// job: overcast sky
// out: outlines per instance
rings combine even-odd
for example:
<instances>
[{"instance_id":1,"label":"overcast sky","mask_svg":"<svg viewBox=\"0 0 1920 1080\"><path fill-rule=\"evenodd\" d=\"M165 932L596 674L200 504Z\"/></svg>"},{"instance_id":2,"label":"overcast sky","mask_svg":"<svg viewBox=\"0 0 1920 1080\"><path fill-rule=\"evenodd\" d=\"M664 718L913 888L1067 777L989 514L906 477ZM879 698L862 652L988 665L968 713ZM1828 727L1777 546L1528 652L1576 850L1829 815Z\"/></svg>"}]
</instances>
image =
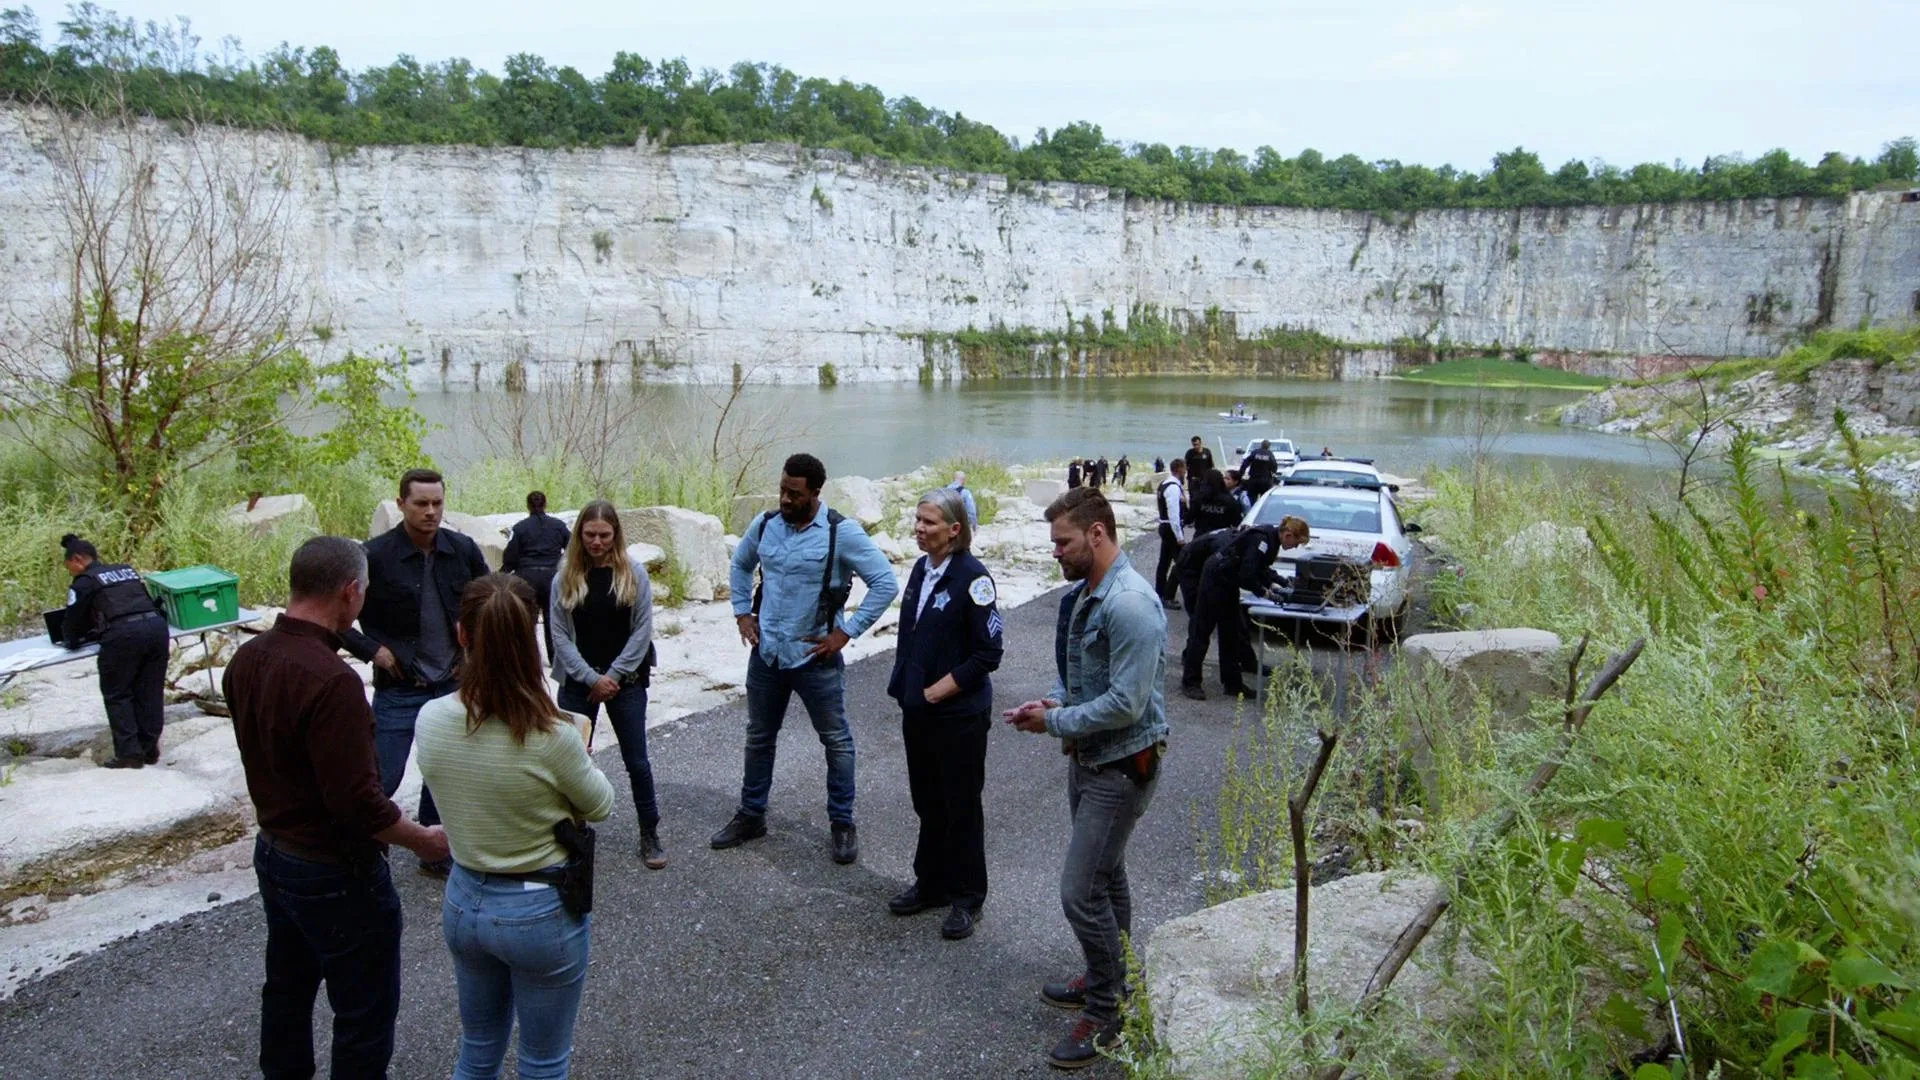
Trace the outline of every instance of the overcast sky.
<instances>
[{"instance_id":1,"label":"overcast sky","mask_svg":"<svg viewBox=\"0 0 1920 1080\"><path fill-rule=\"evenodd\" d=\"M1524 144L1554 166L1572 157L1625 164L1784 148L1811 161L1830 148L1871 157L1890 139L1920 132L1920 2L1910 0L1472 0L1421 4L1387 0L1195 0L1159 4L1118 0L851 0L814 4L767 0L335 0L322 4L267 0L102 0L103 5L140 19L188 15L209 49L231 34L254 56L281 42L332 45L355 70L409 53L426 62L460 56L497 73L507 55L526 50L595 78L619 49L723 69L740 59L778 63L804 75L849 79L982 120L1025 140L1038 128L1089 119L1118 140L1254 149L1260 146L1483 169L1494 152ZM35 4L49 38L65 7Z\"/></svg>"}]
</instances>

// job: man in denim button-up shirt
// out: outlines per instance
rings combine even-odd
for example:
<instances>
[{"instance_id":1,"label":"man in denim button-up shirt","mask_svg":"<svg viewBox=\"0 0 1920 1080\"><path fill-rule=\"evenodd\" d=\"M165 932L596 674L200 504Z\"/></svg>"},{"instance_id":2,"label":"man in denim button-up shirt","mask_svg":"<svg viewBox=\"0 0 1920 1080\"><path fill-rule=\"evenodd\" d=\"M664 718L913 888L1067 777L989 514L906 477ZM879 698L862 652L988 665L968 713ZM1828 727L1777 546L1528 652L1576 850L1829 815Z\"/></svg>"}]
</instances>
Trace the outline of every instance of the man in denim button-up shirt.
<instances>
[{"instance_id":1,"label":"man in denim button-up shirt","mask_svg":"<svg viewBox=\"0 0 1920 1080\"><path fill-rule=\"evenodd\" d=\"M748 718L741 803L735 817L710 840L713 849L729 848L763 835L779 730L792 695L799 694L825 750L833 859L842 864L854 862L858 852L853 810L855 791L855 747L844 709L844 661L839 652L883 615L899 590L890 564L857 522L842 519L834 526L819 496L826 479L824 465L811 455L796 454L786 460L781 481L779 514L765 516L748 529L734 551L730 579L731 597L742 640L751 647L746 678ZM823 584L845 588L856 574L869 589L859 609L850 617L837 610L821 612ZM762 593L755 604L753 571L761 570ZM828 568L829 528L833 530L833 566Z\"/></svg>"},{"instance_id":2,"label":"man in denim button-up shirt","mask_svg":"<svg viewBox=\"0 0 1920 1080\"><path fill-rule=\"evenodd\" d=\"M1083 582L1063 601L1056 651L1061 681L1049 699L1025 703L1006 716L1020 730L1059 737L1072 758L1067 779L1072 832L1061 880L1061 905L1087 960L1085 974L1043 987L1041 996L1052 1004L1085 1012L1049 1055L1053 1065L1073 1069L1096 1061L1099 1047L1112 1045L1119 1035L1118 1002L1125 976L1122 936L1131 932L1131 904L1125 864L1126 846L1155 789L1168 728L1162 687L1165 667L1165 615L1156 592L1118 548L1112 508L1096 488L1070 490L1047 509L1055 556L1068 580Z\"/></svg>"}]
</instances>

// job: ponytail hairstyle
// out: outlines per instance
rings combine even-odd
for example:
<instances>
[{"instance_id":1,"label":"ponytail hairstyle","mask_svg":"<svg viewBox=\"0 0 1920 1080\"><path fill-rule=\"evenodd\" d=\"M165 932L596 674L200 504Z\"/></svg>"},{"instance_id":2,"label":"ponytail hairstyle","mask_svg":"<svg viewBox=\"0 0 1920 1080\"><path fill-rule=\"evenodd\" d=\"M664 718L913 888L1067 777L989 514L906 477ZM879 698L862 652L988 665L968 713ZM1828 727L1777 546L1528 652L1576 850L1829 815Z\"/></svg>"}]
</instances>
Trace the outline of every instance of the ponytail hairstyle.
<instances>
[{"instance_id":1,"label":"ponytail hairstyle","mask_svg":"<svg viewBox=\"0 0 1920 1080\"><path fill-rule=\"evenodd\" d=\"M606 500L594 500L582 509L575 521L558 582L557 594L563 607L573 611L586 599L588 571L594 567L593 558L587 553L582 534L584 526L591 521L609 523L613 531L613 546L610 553L614 599L617 605L632 607L638 600L638 581L626 552L626 543L618 512L612 503Z\"/></svg>"},{"instance_id":2,"label":"ponytail hairstyle","mask_svg":"<svg viewBox=\"0 0 1920 1080\"><path fill-rule=\"evenodd\" d=\"M61 537L60 544L67 557L71 558L77 555L85 556L91 559L99 559L98 551L90 542L72 533L67 533Z\"/></svg>"},{"instance_id":3,"label":"ponytail hairstyle","mask_svg":"<svg viewBox=\"0 0 1920 1080\"><path fill-rule=\"evenodd\" d=\"M465 636L466 654L460 671L460 695L467 713L469 734L491 719L506 724L516 744L524 745L530 732L546 732L564 717L546 688L535 630L536 598L531 586L516 575L495 573L470 581L461 598L458 621Z\"/></svg>"}]
</instances>

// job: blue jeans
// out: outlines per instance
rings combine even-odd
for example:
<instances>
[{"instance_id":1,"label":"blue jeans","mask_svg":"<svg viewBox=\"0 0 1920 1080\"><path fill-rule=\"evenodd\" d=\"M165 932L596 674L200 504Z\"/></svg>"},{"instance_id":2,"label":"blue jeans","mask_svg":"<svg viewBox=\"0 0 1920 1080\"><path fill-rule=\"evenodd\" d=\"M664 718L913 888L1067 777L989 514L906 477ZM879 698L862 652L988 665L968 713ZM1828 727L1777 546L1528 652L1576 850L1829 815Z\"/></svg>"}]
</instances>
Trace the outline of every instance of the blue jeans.
<instances>
[{"instance_id":1,"label":"blue jeans","mask_svg":"<svg viewBox=\"0 0 1920 1080\"><path fill-rule=\"evenodd\" d=\"M384 858L371 854L359 864L346 866L309 861L280 850L268 834L258 835L253 859L267 923L266 977L261 993L259 1066L266 1080L314 1077L313 1010L317 990L323 981L334 1016L330 1073L336 1077L384 1077L393 1052L400 995L402 909Z\"/></svg>"},{"instance_id":2,"label":"blue jeans","mask_svg":"<svg viewBox=\"0 0 1920 1080\"><path fill-rule=\"evenodd\" d=\"M555 1078L568 1076L573 1034L588 971L591 916L575 917L562 907L556 888L472 871L456 864L451 872L443 904L443 933L454 964L462 1033L453 1080L494 1080L499 1077L516 1015L519 1021L518 1076L522 1078Z\"/></svg>"},{"instance_id":3,"label":"blue jeans","mask_svg":"<svg viewBox=\"0 0 1920 1080\"><path fill-rule=\"evenodd\" d=\"M749 815L765 816L774 767L777 736L792 696L797 693L825 750L829 820L835 824L852 824L855 793L855 746L844 708L844 661L839 655L795 669L778 669L764 662L757 647L750 652L746 681L748 717L740 811Z\"/></svg>"},{"instance_id":4,"label":"blue jeans","mask_svg":"<svg viewBox=\"0 0 1920 1080\"><path fill-rule=\"evenodd\" d=\"M612 698L604 702L629 779L639 822L645 828L656 828L660 820L647 744L646 719L648 692L646 685L626 685ZM568 678L560 689L557 700L563 710L583 715L596 722L601 705L589 701L590 686Z\"/></svg>"},{"instance_id":5,"label":"blue jeans","mask_svg":"<svg viewBox=\"0 0 1920 1080\"><path fill-rule=\"evenodd\" d=\"M1126 980L1123 936L1131 934L1131 897L1125 862L1126 847L1157 786L1157 778L1141 785L1122 769L1113 767L1089 768L1070 757L1068 789L1072 831L1059 885L1064 913L1081 946L1086 961L1085 1016L1103 1026L1116 1022L1118 998Z\"/></svg>"},{"instance_id":6,"label":"blue jeans","mask_svg":"<svg viewBox=\"0 0 1920 1080\"><path fill-rule=\"evenodd\" d=\"M371 705L375 721L375 749L383 792L390 798L401 784L411 749L418 712L427 702L457 691L458 681L449 680L425 686L399 685L376 688ZM429 826L439 824L441 820L430 792L423 784L418 815L419 823Z\"/></svg>"}]
</instances>

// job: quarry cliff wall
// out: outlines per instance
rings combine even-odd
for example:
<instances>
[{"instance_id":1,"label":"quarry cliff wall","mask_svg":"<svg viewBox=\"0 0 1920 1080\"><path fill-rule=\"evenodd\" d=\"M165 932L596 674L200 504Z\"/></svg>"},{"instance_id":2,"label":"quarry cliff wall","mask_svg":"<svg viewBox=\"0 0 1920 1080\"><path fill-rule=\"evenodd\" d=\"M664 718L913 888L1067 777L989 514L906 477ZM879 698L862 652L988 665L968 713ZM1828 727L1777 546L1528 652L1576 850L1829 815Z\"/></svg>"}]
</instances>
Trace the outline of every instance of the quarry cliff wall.
<instances>
[{"instance_id":1,"label":"quarry cliff wall","mask_svg":"<svg viewBox=\"0 0 1920 1080\"><path fill-rule=\"evenodd\" d=\"M1559 365L1622 375L1698 357L1774 353L1806 328L1910 320L1920 304L1920 206L1887 192L1846 198L1400 214L1162 203L1075 184L1013 185L999 176L941 172L777 145L551 151L415 146L350 149L233 131L200 132L199 139L272 140L275 176L288 195L293 244L327 338L318 352L406 350L416 385L531 383L594 365L614 379L815 381L829 363L838 381L979 376L962 341L968 329L1097 327L1149 308L1200 342L1112 370L1217 370L1247 361L1202 339L1296 327L1357 345L1504 347ZM0 108L0 309L21 317L63 287L61 222L45 114ZM1036 346L1025 363L992 365L997 375L1109 369L1063 348ZM1342 350L1301 374L1378 374L1394 362L1381 348ZM154 126L164 153L184 154L183 137Z\"/></svg>"}]
</instances>

